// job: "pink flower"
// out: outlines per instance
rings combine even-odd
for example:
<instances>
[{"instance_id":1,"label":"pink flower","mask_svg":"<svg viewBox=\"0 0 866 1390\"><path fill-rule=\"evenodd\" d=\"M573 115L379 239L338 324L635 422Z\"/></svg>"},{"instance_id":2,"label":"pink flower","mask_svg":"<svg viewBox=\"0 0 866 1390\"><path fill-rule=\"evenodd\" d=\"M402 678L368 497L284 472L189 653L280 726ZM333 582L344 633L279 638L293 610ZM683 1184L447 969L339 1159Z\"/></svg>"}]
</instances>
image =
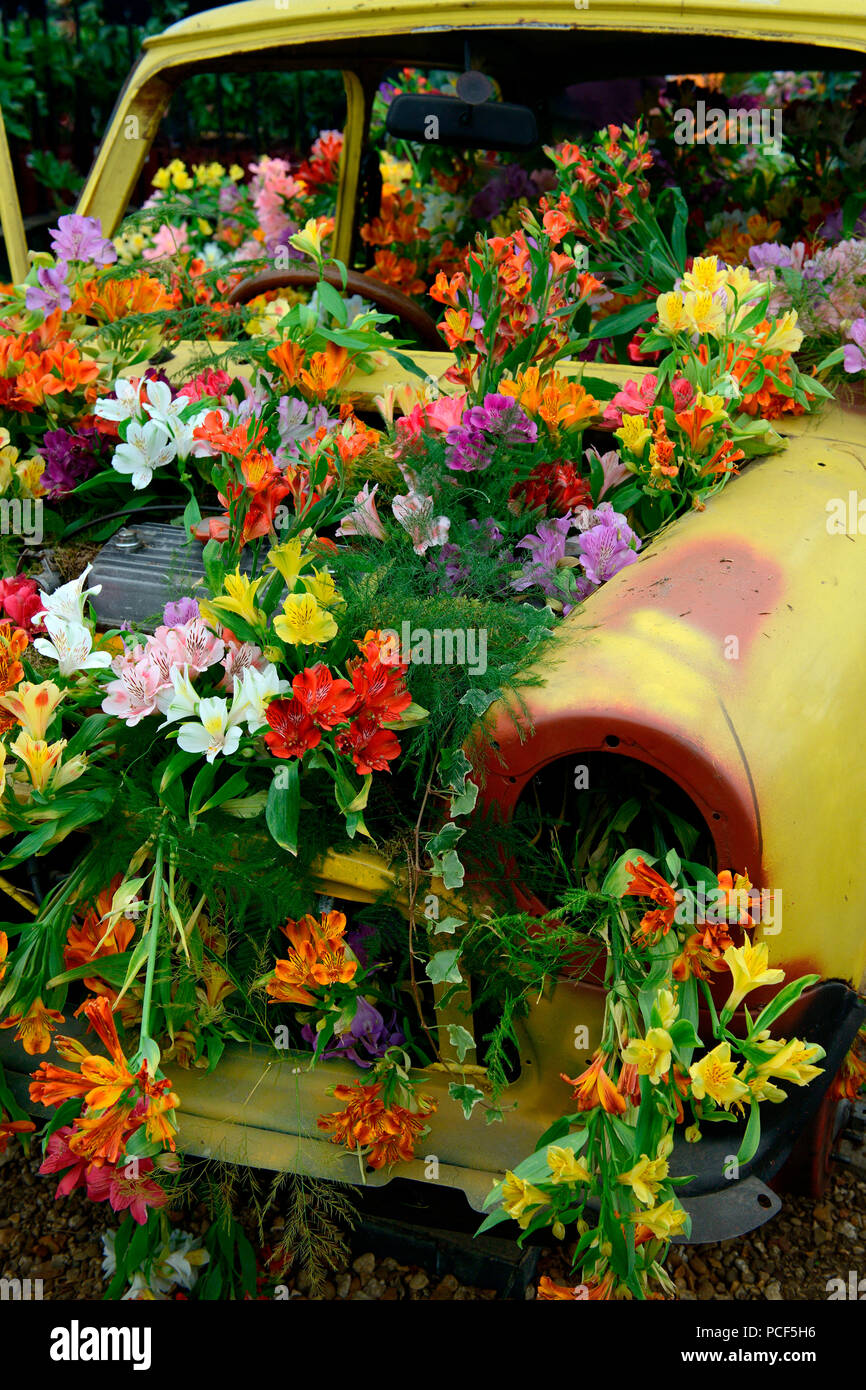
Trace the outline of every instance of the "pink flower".
<instances>
[{"instance_id":1,"label":"pink flower","mask_svg":"<svg viewBox=\"0 0 866 1390\"><path fill-rule=\"evenodd\" d=\"M336 532L336 536L367 536L380 541L386 539L386 532L377 511L375 500L378 483L370 490L369 483L365 483L363 488L354 498L355 508L345 516Z\"/></svg>"},{"instance_id":2,"label":"pink flower","mask_svg":"<svg viewBox=\"0 0 866 1390\"><path fill-rule=\"evenodd\" d=\"M591 462L591 455L601 464L603 475L603 482L598 497L598 501L609 491L625 479L629 474L629 470L621 461L619 453L615 450L610 450L601 456L595 448L591 448L584 451L587 462Z\"/></svg>"},{"instance_id":3,"label":"pink flower","mask_svg":"<svg viewBox=\"0 0 866 1390\"><path fill-rule=\"evenodd\" d=\"M135 727L142 718L157 711L157 697L166 686L162 673L150 654L146 654L138 647L112 662L112 669L119 678L106 686L102 709L106 713L123 719L129 727Z\"/></svg>"},{"instance_id":4,"label":"pink flower","mask_svg":"<svg viewBox=\"0 0 866 1390\"><path fill-rule=\"evenodd\" d=\"M39 1169L40 1174L65 1172L55 1192L55 1199L67 1195L76 1188L84 1186L88 1173L89 1163L69 1148L68 1138L73 1132L73 1127L69 1125L60 1128L49 1136L46 1155Z\"/></svg>"},{"instance_id":5,"label":"pink flower","mask_svg":"<svg viewBox=\"0 0 866 1390\"><path fill-rule=\"evenodd\" d=\"M225 395L232 383L232 376L226 371L208 368L196 376L179 388L178 395L186 397L190 401L198 401L204 396L219 398Z\"/></svg>"},{"instance_id":6,"label":"pink flower","mask_svg":"<svg viewBox=\"0 0 866 1390\"><path fill-rule=\"evenodd\" d=\"M396 495L392 503L392 511L397 521L409 535L413 542L413 548L416 554L423 555L430 546L442 546L447 540L451 522L446 516L432 517L433 498L413 491L406 495Z\"/></svg>"},{"instance_id":7,"label":"pink flower","mask_svg":"<svg viewBox=\"0 0 866 1390\"><path fill-rule=\"evenodd\" d=\"M90 1171L87 1176L87 1189L89 1198L96 1202L108 1201L115 1212L129 1210L135 1222L141 1226L147 1222L148 1207L161 1207L168 1201L168 1194L149 1176L153 1169L153 1161L148 1158L122 1159L120 1167L108 1164Z\"/></svg>"},{"instance_id":8,"label":"pink flower","mask_svg":"<svg viewBox=\"0 0 866 1390\"><path fill-rule=\"evenodd\" d=\"M427 424L439 432L446 432L450 429L457 427L461 422L466 400L466 396L450 397L443 395L426 407L425 414Z\"/></svg>"},{"instance_id":9,"label":"pink flower","mask_svg":"<svg viewBox=\"0 0 866 1390\"><path fill-rule=\"evenodd\" d=\"M190 675L202 672L222 661L225 654L225 644L222 639L212 634L200 619L194 619L176 628L160 627L156 629L155 640L166 648L173 666L188 666Z\"/></svg>"},{"instance_id":10,"label":"pink flower","mask_svg":"<svg viewBox=\"0 0 866 1390\"><path fill-rule=\"evenodd\" d=\"M143 251L143 257L148 260L155 260L174 256L190 249L187 237L188 224L184 222L176 227L168 223L163 223L155 236L153 246Z\"/></svg>"},{"instance_id":11,"label":"pink flower","mask_svg":"<svg viewBox=\"0 0 866 1390\"><path fill-rule=\"evenodd\" d=\"M264 673L269 664L261 649L252 643L241 642L226 628L224 634L227 650L222 662L225 676L219 683L219 689L224 689L230 694L234 692L235 683L250 667Z\"/></svg>"},{"instance_id":12,"label":"pink flower","mask_svg":"<svg viewBox=\"0 0 866 1390\"><path fill-rule=\"evenodd\" d=\"M621 426L623 414L636 415L648 415L653 406L657 387L657 377L651 373L645 376L639 385L632 379L627 380L622 390L618 392L606 406L603 417L605 422L611 423L617 428Z\"/></svg>"},{"instance_id":13,"label":"pink flower","mask_svg":"<svg viewBox=\"0 0 866 1390\"><path fill-rule=\"evenodd\" d=\"M683 411L689 408L694 399L694 388L687 378L680 376L673 378L671 385L675 411Z\"/></svg>"}]
</instances>

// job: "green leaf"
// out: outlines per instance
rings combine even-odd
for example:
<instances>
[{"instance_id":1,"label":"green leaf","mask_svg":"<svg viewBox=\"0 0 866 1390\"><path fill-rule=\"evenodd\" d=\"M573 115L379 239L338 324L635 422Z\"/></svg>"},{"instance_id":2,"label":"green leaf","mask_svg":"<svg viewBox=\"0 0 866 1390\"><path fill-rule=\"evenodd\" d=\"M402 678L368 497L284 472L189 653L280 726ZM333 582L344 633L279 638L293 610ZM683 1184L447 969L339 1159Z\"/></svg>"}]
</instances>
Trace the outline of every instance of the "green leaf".
<instances>
[{"instance_id":1,"label":"green leaf","mask_svg":"<svg viewBox=\"0 0 866 1390\"><path fill-rule=\"evenodd\" d=\"M102 979L114 987L120 987L124 980L131 959L132 951L127 951L119 954L101 957L63 972L48 981L48 987L52 988L79 979L94 977Z\"/></svg>"},{"instance_id":2,"label":"green leaf","mask_svg":"<svg viewBox=\"0 0 866 1390\"><path fill-rule=\"evenodd\" d=\"M336 288L323 279L316 287L317 298L319 305L339 323L341 327L345 327L347 322L347 307L345 301Z\"/></svg>"},{"instance_id":3,"label":"green leaf","mask_svg":"<svg viewBox=\"0 0 866 1390\"><path fill-rule=\"evenodd\" d=\"M760 1110L759 1104L751 1103L749 1117L744 1136L737 1155L737 1163L741 1165L749 1163L756 1153L759 1144L761 1131Z\"/></svg>"},{"instance_id":4,"label":"green leaf","mask_svg":"<svg viewBox=\"0 0 866 1390\"><path fill-rule=\"evenodd\" d=\"M751 1036L754 1037L767 1028L778 1018L798 999L805 989L818 981L820 976L816 974L810 974L802 977L790 983L780 990L774 998L765 1007L759 1015L750 1031Z\"/></svg>"},{"instance_id":5,"label":"green leaf","mask_svg":"<svg viewBox=\"0 0 866 1390\"><path fill-rule=\"evenodd\" d=\"M268 794L266 809L266 822L271 835L279 845L293 855L298 855L298 830L300 806L299 762L294 758L288 762L285 769L287 776L283 777L274 776Z\"/></svg>"},{"instance_id":6,"label":"green leaf","mask_svg":"<svg viewBox=\"0 0 866 1390\"><path fill-rule=\"evenodd\" d=\"M450 1044L456 1049L459 1062L463 1063L467 1052L475 1048L475 1040L472 1034L466 1029L459 1025L451 1023L447 1025L447 1030Z\"/></svg>"},{"instance_id":7,"label":"green leaf","mask_svg":"<svg viewBox=\"0 0 866 1390\"><path fill-rule=\"evenodd\" d=\"M631 332L647 320L656 310L655 299L642 304L630 306L598 322L591 330L589 335L592 340L620 335Z\"/></svg>"},{"instance_id":8,"label":"green leaf","mask_svg":"<svg viewBox=\"0 0 866 1390\"><path fill-rule=\"evenodd\" d=\"M445 983L462 983L463 978L457 963L461 954L461 948L436 952L426 964L426 973L428 977L434 984Z\"/></svg>"},{"instance_id":9,"label":"green leaf","mask_svg":"<svg viewBox=\"0 0 866 1390\"><path fill-rule=\"evenodd\" d=\"M428 930L434 934L453 934L458 926L465 925L464 919L449 916L439 921L431 918Z\"/></svg>"},{"instance_id":10,"label":"green leaf","mask_svg":"<svg viewBox=\"0 0 866 1390\"><path fill-rule=\"evenodd\" d=\"M469 1084L450 1083L448 1090L450 1097L458 1102L462 1107L465 1118L469 1119L475 1107L484 1097L484 1093L476 1087Z\"/></svg>"}]
</instances>

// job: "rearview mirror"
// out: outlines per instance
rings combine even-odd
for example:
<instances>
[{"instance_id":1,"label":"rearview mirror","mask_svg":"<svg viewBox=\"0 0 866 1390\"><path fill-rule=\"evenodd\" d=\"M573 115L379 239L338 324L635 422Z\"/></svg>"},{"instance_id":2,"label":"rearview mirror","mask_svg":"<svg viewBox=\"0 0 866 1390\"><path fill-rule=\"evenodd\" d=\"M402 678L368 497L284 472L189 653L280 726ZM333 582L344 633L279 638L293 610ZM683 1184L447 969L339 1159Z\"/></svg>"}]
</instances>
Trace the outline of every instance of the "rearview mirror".
<instances>
[{"instance_id":1,"label":"rearview mirror","mask_svg":"<svg viewBox=\"0 0 866 1390\"><path fill-rule=\"evenodd\" d=\"M472 104L452 96L414 94L400 94L392 101L387 114L386 131L393 136L414 141L436 141L441 144L458 147L512 151L528 150L538 144L538 135L534 113L529 107L499 102Z\"/></svg>"}]
</instances>

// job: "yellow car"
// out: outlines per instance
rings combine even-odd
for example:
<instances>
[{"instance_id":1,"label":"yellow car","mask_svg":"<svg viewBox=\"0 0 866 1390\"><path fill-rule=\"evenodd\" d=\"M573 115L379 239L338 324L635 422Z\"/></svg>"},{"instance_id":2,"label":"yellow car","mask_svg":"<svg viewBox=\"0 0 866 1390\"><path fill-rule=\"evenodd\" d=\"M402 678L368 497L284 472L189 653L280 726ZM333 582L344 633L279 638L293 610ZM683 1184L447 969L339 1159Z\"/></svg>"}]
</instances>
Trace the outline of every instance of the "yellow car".
<instances>
[{"instance_id":1,"label":"yellow car","mask_svg":"<svg viewBox=\"0 0 866 1390\"><path fill-rule=\"evenodd\" d=\"M483 798L509 817L519 805L569 805L577 768L589 766L675 794L711 845L717 867L741 869L784 909L761 925L773 966L822 976L797 1007L796 1031L828 1052L824 1076L770 1110L758 1152L733 1184L725 1179L726 1134L675 1156L671 1171L699 1174L680 1194L693 1219L692 1240L714 1240L746 1232L778 1211L779 1199L768 1186L799 1140L806 1159L800 1175L814 1191L824 1181L839 1109L829 1087L866 1013L857 992L866 964L866 930L858 873L866 858L866 770L860 725L866 702L866 540L829 531L826 503L862 488L866 443L862 412L838 405L779 425L789 444L782 457L755 462L702 513L690 513L558 630L543 683L526 692L531 736L520 738L506 710L492 712L500 761L490 768ZM593 0L586 6L571 0L445 0L434 9L415 0L250 0L187 18L148 42L123 88L76 210L100 218L106 236L118 229L173 94L200 73L254 71L265 85L270 72L342 71L347 102L332 254L356 266L370 110L378 84L396 67L485 71L508 103L534 112L540 132L550 115L549 94L586 81L638 80L651 73L858 67L866 50L866 13L860 0L835 0L823 10L808 1ZM446 1051L423 1085L441 1101L425 1143L440 1184L460 1189L479 1210L495 1178L527 1154L562 1108L562 1075L583 1069L598 1041L603 993L590 983L561 980L521 1024L520 1073L506 1091L504 1123L486 1127L479 1107L468 1119L446 1097L454 1073L485 1081L471 1054L460 1063ZM339 1060L300 1073L300 1057L229 1048L212 1074L183 1073L179 1144L190 1152L258 1166L354 1180L354 1159L316 1133L316 1117L329 1106L325 1088L358 1074ZM400 869L374 850L325 855L317 870L323 895L371 903L389 892L406 907ZM360 272L349 287L399 315L422 343L413 356L425 373L440 380L452 359L438 347L435 322L414 303ZM2 221L13 278L23 280L29 265L4 137L0 141ZM274 270L242 288L241 297L298 280L298 272ZM362 384L370 396L399 378L399 370L383 368ZM421 1153L398 1176L430 1181L428 1159ZM621 384L636 368L595 367L598 374ZM518 885L528 903L544 902L544 883ZM467 1020L453 999L436 1021ZM27 1078L9 1071L23 1097Z\"/></svg>"}]
</instances>

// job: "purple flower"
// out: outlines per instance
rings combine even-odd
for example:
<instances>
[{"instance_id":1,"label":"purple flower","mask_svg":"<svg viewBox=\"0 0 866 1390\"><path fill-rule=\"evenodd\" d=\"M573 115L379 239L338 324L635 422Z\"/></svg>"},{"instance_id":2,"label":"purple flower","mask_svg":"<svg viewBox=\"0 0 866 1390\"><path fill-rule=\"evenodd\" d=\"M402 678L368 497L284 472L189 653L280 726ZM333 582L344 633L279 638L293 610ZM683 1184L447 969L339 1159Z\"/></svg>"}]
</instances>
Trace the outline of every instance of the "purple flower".
<instances>
[{"instance_id":1,"label":"purple flower","mask_svg":"<svg viewBox=\"0 0 866 1390\"><path fill-rule=\"evenodd\" d=\"M278 417L277 422L281 445L276 454L277 462L282 463L285 456L297 456L297 443L315 433L319 428L331 429L338 421L329 417L326 407L322 405L314 406L299 398L287 396L281 396L278 403Z\"/></svg>"},{"instance_id":2,"label":"purple flower","mask_svg":"<svg viewBox=\"0 0 866 1390\"><path fill-rule=\"evenodd\" d=\"M565 558L568 533L572 525L571 515L562 517L543 520L539 524L535 533L524 537L517 545L517 549L529 549L532 558L525 566L523 575L511 581L511 587L520 592L537 584L548 597L562 599L563 590L554 579L560 561Z\"/></svg>"},{"instance_id":3,"label":"purple flower","mask_svg":"<svg viewBox=\"0 0 866 1390\"><path fill-rule=\"evenodd\" d=\"M94 428L82 427L75 434L63 428L45 432L40 452L45 460L45 468L40 480L50 498L60 497L70 492L81 482L93 475L102 465L107 463L110 446L108 440Z\"/></svg>"},{"instance_id":4,"label":"purple flower","mask_svg":"<svg viewBox=\"0 0 866 1390\"><path fill-rule=\"evenodd\" d=\"M117 253L112 243L101 235L101 224L98 218L91 218L74 214L60 216L57 227L51 233L53 251L58 259L66 261L79 261L104 266L114 263L117 259Z\"/></svg>"},{"instance_id":5,"label":"purple flower","mask_svg":"<svg viewBox=\"0 0 866 1390\"><path fill-rule=\"evenodd\" d=\"M794 260L791 247L772 242L765 242L751 247L749 251L749 258L754 269L760 271L771 267L778 268L788 268L794 264Z\"/></svg>"},{"instance_id":6,"label":"purple flower","mask_svg":"<svg viewBox=\"0 0 866 1390\"><path fill-rule=\"evenodd\" d=\"M866 369L866 317L860 317L852 322L848 331L848 336L851 341L844 345L843 363L845 371L851 374L856 374Z\"/></svg>"},{"instance_id":7,"label":"purple flower","mask_svg":"<svg viewBox=\"0 0 866 1390\"><path fill-rule=\"evenodd\" d=\"M226 213L231 212L237 205L241 198L241 191L237 184L233 182L229 182L220 188L218 196L218 207L221 212Z\"/></svg>"},{"instance_id":8,"label":"purple flower","mask_svg":"<svg viewBox=\"0 0 866 1390\"><path fill-rule=\"evenodd\" d=\"M25 306L28 310L42 312L45 318L57 308L64 312L70 308L72 303L71 293L66 283L67 265L60 261L55 267L40 267L37 272L38 286L27 286L25 298Z\"/></svg>"},{"instance_id":9,"label":"purple flower","mask_svg":"<svg viewBox=\"0 0 866 1390\"><path fill-rule=\"evenodd\" d=\"M164 608L163 622L166 627L177 627L200 617L198 604L194 599L185 596L175 602L169 602Z\"/></svg>"},{"instance_id":10,"label":"purple flower","mask_svg":"<svg viewBox=\"0 0 866 1390\"><path fill-rule=\"evenodd\" d=\"M630 542L637 539L627 525L623 527L616 524L602 524L592 526L580 534L578 543L580 564L585 570L586 576L593 584L599 585L611 578L623 568L635 562L638 557Z\"/></svg>"},{"instance_id":11,"label":"purple flower","mask_svg":"<svg viewBox=\"0 0 866 1390\"><path fill-rule=\"evenodd\" d=\"M322 1053L323 1058L348 1057L362 1069L370 1069L374 1060L384 1055L388 1048L405 1043L405 1037L401 1029L396 1026L396 1011L392 1011L390 1020L386 1023L380 1012L360 994L356 1000L356 1012L348 1028L336 1036L336 1042ZM303 1039L315 1047L318 1035L312 1025L305 1025L302 1031Z\"/></svg>"},{"instance_id":12,"label":"purple flower","mask_svg":"<svg viewBox=\"0 0 866 1390\"><path fill-rule=\"evenodd\" d=\"M513 447L535 443L537 438L537 426L511 397L492 393L486 396L482 405L473 407L466 411L460 425L448 431L446 438L446 465L453 471L481 471L490 466L496 446Z\"/></svg>"}]
</instances>

